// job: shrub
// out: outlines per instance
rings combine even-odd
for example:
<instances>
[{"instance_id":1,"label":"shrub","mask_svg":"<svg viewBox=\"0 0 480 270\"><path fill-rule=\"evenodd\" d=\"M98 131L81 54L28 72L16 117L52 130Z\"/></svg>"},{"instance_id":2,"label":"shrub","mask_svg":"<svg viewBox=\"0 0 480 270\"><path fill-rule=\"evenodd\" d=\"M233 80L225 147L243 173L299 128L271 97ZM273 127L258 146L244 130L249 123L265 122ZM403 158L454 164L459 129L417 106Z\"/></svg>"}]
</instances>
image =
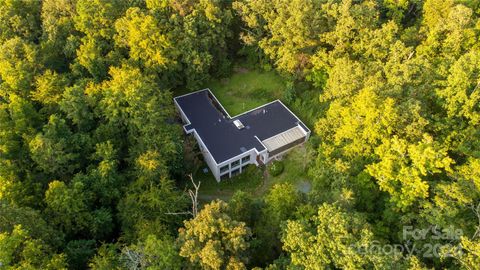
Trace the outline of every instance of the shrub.
<instances>
[{"instance_id":1,"label":"shrub","mask_svg":"<svg viewBox=\"0 0 480 270\"><path fill-rule=\"evenodd\" d=\"M284 166L283 162L279 161L273 161L269 168L269 172L272 176L276 176L280 175L283 171L284 170Z\"/></svg>"}]
</instances>

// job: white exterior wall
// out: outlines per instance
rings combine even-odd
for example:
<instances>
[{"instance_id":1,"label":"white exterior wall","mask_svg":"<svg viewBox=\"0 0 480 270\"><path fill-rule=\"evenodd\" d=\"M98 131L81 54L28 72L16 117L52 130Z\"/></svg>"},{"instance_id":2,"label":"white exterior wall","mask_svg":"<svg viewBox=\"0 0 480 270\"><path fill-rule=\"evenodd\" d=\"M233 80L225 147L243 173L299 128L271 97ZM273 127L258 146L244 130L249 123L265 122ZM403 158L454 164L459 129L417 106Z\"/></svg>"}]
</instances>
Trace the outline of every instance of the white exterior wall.
<instances>
[{"instance_id":1,"label":"white exterior wall","mask_svg":"<svg viewBox=\"0 0 480 270\"><path fill-rule=\"evenodd\" d=\"M181 109L176 100L174 98L174 103L177 110L179 112L183 122L186 123L190 124L190 122L184 113Z\"/></svg>"},{"instance_id":2,"label":"white exterior wall","mask_svg":"<svg viewBox=\"0 0 480 270\"><path fill-rule=\"evenodd\" d=\"M216 163L208 149L205 145L201 139L198 135L196 131L194 129L194 136L198 143L203 156L212 173L219 182L219 168Z\"/></svg>"},{"instance_id":3,"label":"white exterior wall","mask_svg":"<svg viewBox=\"0 0 480 270\"><path fill-rule=\"evenodd\" d=\"M228 174L230 178L232 175L231 176L232 171L239 169L240 173L242 172L242 167L248 164L256 164L256 159L257 153L255 149L251 149L251 150L245 152L239 155L227 160L223 162L218 165L218 179L216 176L216 178L219 183L221 175ZM224 166L228 165L229 169L226 171L222 173L220 173L220 168L224 167ZM238 166L234 167L232 167L232 163L236 161L239 160L240 162ZM249 156L250 158L248 161L242 162L242 158Z\"/></svg>"},{"instance_id":4,"label":"white exterior wall","mask_svg":"<svg viewBox=\"0 0 480 270\"><path fill-rule=\"evenodd\" d=\"M184 131L188 134L194 133L193 134L196 140L199 145L200 150L204 158L212 173L219 182L219 168L213 157L206 146L203 142L198 134L195 129L194 129L187 131L184 127ZM188 124L192 124L190 122L174 98L174 102L177 109L180 113L182 119L184 123Z\"/></svg>"}]
</instances>

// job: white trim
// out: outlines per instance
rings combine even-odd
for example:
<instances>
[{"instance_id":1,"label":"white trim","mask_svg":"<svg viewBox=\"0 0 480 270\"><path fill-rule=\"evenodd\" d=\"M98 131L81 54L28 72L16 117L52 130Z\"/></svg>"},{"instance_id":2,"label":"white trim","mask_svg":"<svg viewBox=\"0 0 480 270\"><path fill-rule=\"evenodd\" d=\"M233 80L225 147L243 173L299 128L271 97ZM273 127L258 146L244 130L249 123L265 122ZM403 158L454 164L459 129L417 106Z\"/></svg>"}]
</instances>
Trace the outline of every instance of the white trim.
<instances>
[{"instance_id":1,"label":"white trim","mask_svg":"<svg viewBox=\"0 0 480 270\"><path fill-rule=\"evenodd\" d=\"M304 125L306 124L302 122L304 121L301 121L299 117L292 112L281 100L278 100L291 114L295 116L295 117L299 122L303 124L308 131L309 134L312 131L306 126L308 125Z\"/></svg>"},{"instance_id":2,"label":"white trim","mask_svg":"<svg viewBox=\"0 0 480 270\"><path fill-rule=\"evenodd\" d=\"M195 132L200 141L205 147L207 151L212 157L213 160L217 166L219 165L213 156L208 148L201 138L201 137L198 133L195 128L192 128L190 132L187 131L185 127L189 125L191 125L191 123L189 119L183 111L181 107L175 99L179 97L175 97L174 100L175 103L183 116L184 116L188 123L184 125L183 126L184 131L188 134ZM192 93L194 93L206 90L204 89L194 92ZM185 94L187 95L178 96L180 97L185 96L190 94Z\"/></svg>"},{"instance_id":3,"label":"white trim","mask_svg":"<svg viewBox=\"0 0 480 270\"><path fill-rule=\"evenodd\" d=\"M186 134L189 134L193 131L191 130L187 130L186 127L187 125L191 125L189 124L185 125L183 125L183 129Z\"/></svg>"},{"instance_id":4,"label":"white trim","mask_svg":"<svg viewBox=\"0 0 480 270\"><path fill-rule=\"evenodd\" d=\"M183 111L181 107L176 100L177 96L175 99L174 97L174 102L176 106L180 111L182 116L185 118L188 123L183 125L184 130L186 131L185 126L190 125L191 123L189 119Z\"/></svg>"},{"instance_id":5,"label":"white trim","mask_svg":"<svg viewBox=\"0 0 480 270\"><path fill-rule=\"evenodd\" d=\"M175 97L174 96L174 100L178 98L184 97L190 95L200 92L208 90L209 92L210 90L209 88L206 88L192 92L188 93Z\"/></svg>"},{"instance_id":6,"label":"white trim","mask_svg":"<svg viewBox=\"0 0 480 270\"><path fill-rule=\"evenodd\" d=\"M217 164L220 166L224 165L226 163L230 164L231 161L235 159L240 158L244 156L245 156L246 152L247 153L253 152L251 151L253 150L258 153L258 152L254 146L253 148L249 149L246 151L233 157L221 162L221 163Z\"/></svg>"},{"instance_id":7,"label":"white trim","mask_svg":"<svg viewBox=\"0 0 480 270\"><path fill-rule=\"evenodd\" d=\"M205 151L211 155L213 160L217 166L219 165L215 159L206 145L201 138L201 137L196 130L197 129L192 129L193 131L196 135L197 138L198 136L198 138L207 151Z\"/></svg>"},{"instance_id":8,"label":"white trim","mask_svg":"<svg viewBox=\"0 0 480 270\"><path fill-rule=\"evenodd\" d=\"M279 99L272 101L257 107L247 111L239 114L233 117L232 119L234 118L238 118L238 117L248 113L259 109L263 107L267 106L276 102L280 100L277 100Z\"/></svg>"},{"instance_id":9,"label":"white trim","mask_svg":"<svg viewBox=\"0 0 480 270\"><path fill-rule=\"evenodd\" d=\"M301 129L305 136L309 135L308 134L308 132L299 124L296 125Z\"/></svg>"},{"instance_id":10,"label":"white trim","mask_svg":"<svg viewBox=\"0 0 480 270\"><path fill-rule=\"evenodd\" d=\"M223 106L221 103L209 88L206 88L206 89L213 97L217 103L218 104L220 105L222 109L227 115L231 120L232 118L228 112Z\"/></svg>"},{"instance_id":11,"label":"white trim","mask_svg":"<svg viewBox=\"0 0 480 270\"><path fill-rule=\"evenodd\" d=\"M276 102L279 101L278 99L267 103L262 105L258 106L257 107L241 113L234 116L231 116L228 111L224 108L222 104L213 92L208 88L200 90L201 91L207 90L205 91L207 91L214 97L215 101L219 104L222 109L227 115L230 119L231 120L240 116L248 113L266 106ZM192 94L198 92L200 91L195 91L197 92L192 92Z\"/></svg>"},{"instance_id":12,"label":"white trim","mask_svg":"<svg viewBox=\"0 0 480 270\"><path fill-rule=\"evenodd\" d=\"M253 136L256 138L265 149L257 153L259 154L265 152L269 151L268 150L268 149L264 143L259 139L257 135Z\"/></svg>"}]
</instances>

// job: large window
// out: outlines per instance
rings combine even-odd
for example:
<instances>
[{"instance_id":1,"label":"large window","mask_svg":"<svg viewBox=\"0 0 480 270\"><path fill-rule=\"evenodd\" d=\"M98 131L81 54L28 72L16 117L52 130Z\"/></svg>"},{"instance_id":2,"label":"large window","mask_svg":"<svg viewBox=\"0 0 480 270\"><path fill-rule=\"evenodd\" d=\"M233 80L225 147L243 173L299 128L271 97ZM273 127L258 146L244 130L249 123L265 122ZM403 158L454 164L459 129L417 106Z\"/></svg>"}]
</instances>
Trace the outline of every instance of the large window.
<instances>
[{"instance_id":1,"label":"large window","mask_svg":"<svg viewBox=\"0 0 480 270\"><path fill-rule=\"evenodd\" d=\"M220 173L223 173L229 170L229 165L228 164L220 168Z\"/></svg>"},{"instance_id":2,"label":"large window","mask_svg":"<svg viewBox=\"0 0 480 270\"><path fill-rule=\"evenodd\" d=\"M220 176L221 181L222 180L225 180L229 178L229 173L226 173Z\"/></svg>"},{"instance_id":3,"label":"large window","mask_svg":"<svg viewBox=\"0 0 480 270\"><path fill-rule=\"evenodd\" d=\"M232 161L231 166L232 168L236 167L240 164L240 160L237 160L233 162Z\"/></svg>"},{"instance_id":4,"label":"large window","mask_svg":"<svg viewBox=\"0 0 480 270\"><path fill-rule=\"evenodd\" d=\"M245 163L249 161L250 159L250 155L246 156L242 158L242 163Z\"/></svg>"}]
</instances>

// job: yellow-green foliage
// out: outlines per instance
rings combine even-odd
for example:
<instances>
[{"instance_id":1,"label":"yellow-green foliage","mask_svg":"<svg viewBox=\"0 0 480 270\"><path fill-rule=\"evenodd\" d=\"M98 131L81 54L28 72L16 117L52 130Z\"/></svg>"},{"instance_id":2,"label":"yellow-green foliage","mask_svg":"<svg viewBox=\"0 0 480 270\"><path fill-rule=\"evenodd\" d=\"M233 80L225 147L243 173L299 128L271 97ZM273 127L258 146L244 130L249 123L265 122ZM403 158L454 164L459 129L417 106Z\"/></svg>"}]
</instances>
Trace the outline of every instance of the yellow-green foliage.
<instances>
[{"instance_id":1,"label":"yellow-green foliage","mask_svg":"<svg viewBox=\"0 0 480 270\"><path fill-rule=\"evenodd\" d=\"M191 221L185 221L185 227L179 230L180 255L187 258L192 264L200 266L204 269L220 270L221 269L246 269L244 265L244 254L249 245L248 240L250 236L250 230L244 223L233 220L227 215L227 204L222 201L215 201L206 205Z\"/></svg>"}]
</instances>

